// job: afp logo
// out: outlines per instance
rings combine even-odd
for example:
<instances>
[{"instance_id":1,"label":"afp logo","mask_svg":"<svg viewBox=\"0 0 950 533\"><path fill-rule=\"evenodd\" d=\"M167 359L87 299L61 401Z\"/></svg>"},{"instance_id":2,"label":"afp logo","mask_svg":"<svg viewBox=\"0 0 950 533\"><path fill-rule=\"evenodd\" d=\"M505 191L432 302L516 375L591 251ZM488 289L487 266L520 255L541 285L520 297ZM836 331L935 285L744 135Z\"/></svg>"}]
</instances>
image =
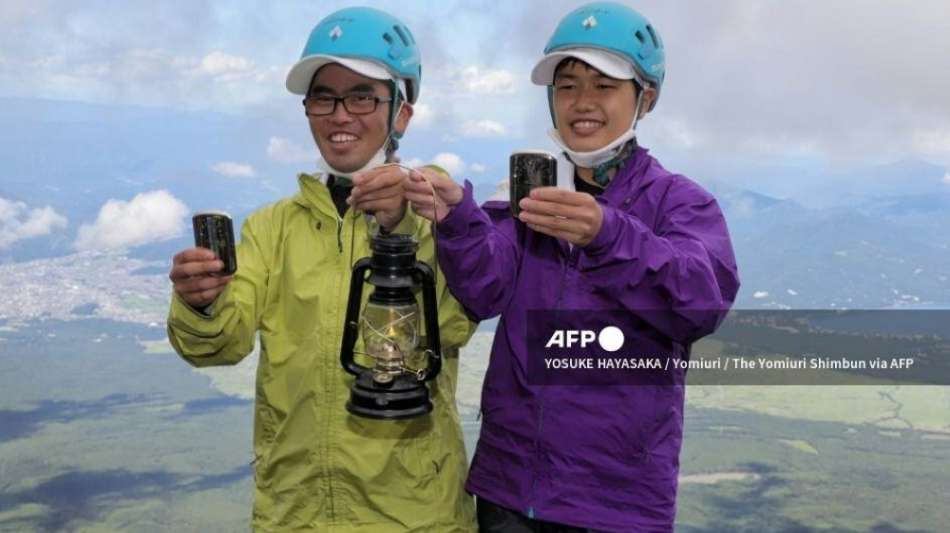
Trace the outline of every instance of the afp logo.
<instances>
[{"instance_id":1,"label":"afp logo","mask_svg":"<svg viewBox=\"0 0 950 533\"><path fill-rule=\"evenodd\" d=\"M544 348L584 348L596 341L602 349L608 352L614 352L620 349L623 345L625 339L621 330L614 326L607 326L598 333L591 330L555 330L547 342Z\"/></svg>"}]
</instances>

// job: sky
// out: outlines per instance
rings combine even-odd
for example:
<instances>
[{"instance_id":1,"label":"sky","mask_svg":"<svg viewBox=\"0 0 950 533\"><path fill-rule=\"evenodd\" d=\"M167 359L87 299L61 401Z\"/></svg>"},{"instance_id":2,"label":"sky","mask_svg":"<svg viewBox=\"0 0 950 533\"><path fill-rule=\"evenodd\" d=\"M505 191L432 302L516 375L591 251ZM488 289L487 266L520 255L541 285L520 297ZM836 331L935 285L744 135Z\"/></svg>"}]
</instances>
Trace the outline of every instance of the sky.
<instances>
[{"instance_id":1,"label":"sky","mask_svg":"<svg viewBox=\"0 0 950 533\"><path fill-rule=\"evenodd\" d=\"M869 0L797 1L728 0L712 2L629 2L653 22L667 46L668 75L658 107L644 131L654 142L706 152L736 150L749 157L813 155L845 159L915 155L950 164L950 6L942 0L903 2ZM171 1L147 2L4 0L0 12L0 96L30 96L253 113L297 113L296 100L287 94L282 83L313 25L332 10L353 4L338 2ZM420 41L425 72L416 126L462 137L542 138L546 117L543 89L530 85L528 75L558 19L582 2L546 1L502 2L369 2L404 19Z\"/></svg>"},{"instance_id":2,"label":"sky","mask_svg":"<svg viewBox=\"0 0 950 533\"><path fill-rule=\"evenodd\" d=\"M886 1L874 0L785 0L651 1L627 2L650 19L666 45L667 75L657 107L639 126L641 143L689 171L727 160L762 165L785 161L818 161L843 167L913 158L950 167L950 7L945 0ZM283 81L315 23L335 9L357 4L333 1L307 2L222 1L202 0L149 2L5 0L0 4L0 97L30 97L155 106L179 110L206 110L300 122L300 130L273 135L261 155L284 163L311 159L314 147L303 131L298 97L287 92ZM410 162L433 160L458 173L474 176L503 172L508 156L464 147L552 148L545 134L550 125L544 89L530 84L529 73L559 19L584 1L518 1L364 2L402 18L414 33L424 58L421 94L407 138ZM7 200L0 214L18 222L18 231L28 234L34 218L53 228L63 222L38 206L19 206ZM257 170L246 160L215 162L213 171L223 175L254 178ZM149 197L116 199L130 204L112 205L113 210L149 201ZM81 246L99 241L88 236Z\"/></svg>"}]
</instances>

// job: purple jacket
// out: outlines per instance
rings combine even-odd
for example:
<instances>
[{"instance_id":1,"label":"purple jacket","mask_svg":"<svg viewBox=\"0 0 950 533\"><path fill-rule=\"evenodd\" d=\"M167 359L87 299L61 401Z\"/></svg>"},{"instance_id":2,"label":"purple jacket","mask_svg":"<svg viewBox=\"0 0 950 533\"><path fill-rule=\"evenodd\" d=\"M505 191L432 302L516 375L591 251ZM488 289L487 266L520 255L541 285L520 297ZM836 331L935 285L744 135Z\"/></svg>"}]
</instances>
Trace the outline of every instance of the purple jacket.
<instances>
[{"instance_id":1,"label":"purple jacket","mask_svg":"<svg viewBox=\"0 0 950 533\"><path fill-rule=\"evenodd\" d=\"M539 519L607 531L673 531L679 461L682 440L685 372L673 372L673 381L660 385L602 387L529 384L528 367L532 355L526 347L525 335L528 310L621 310L627 331L636 331L632 342L665 347L673 357L688 358L690 343L714 331L733 302L740 284L726 223L715 199L691 180L669 172L640 147L597 199L604 211L603 227L589 246L571 248L564 242L532 231L510 216L507 202L487 202L482 210L474 202L471 184L466 182L464 200L437 226L439 260L452 292L475 319L500 316L481 397L482 427L466 489L480 497Z\"/></svg>"}]
</instances>

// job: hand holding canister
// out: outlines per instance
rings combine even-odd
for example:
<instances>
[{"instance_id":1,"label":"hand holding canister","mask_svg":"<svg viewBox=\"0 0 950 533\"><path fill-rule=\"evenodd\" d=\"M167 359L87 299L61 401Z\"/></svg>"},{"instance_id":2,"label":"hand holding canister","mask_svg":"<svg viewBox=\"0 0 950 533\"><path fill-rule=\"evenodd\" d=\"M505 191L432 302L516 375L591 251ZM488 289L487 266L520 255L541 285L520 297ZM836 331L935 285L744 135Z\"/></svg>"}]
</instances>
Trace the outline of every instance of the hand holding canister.
<instances>
[{"instance_id":1,"label":"hand holding canister","mask_svg":"<svg viewBox=\"0 0 950 533\"><path fill-rule=\"evenodd\" d=\"M213 302L231 280L237 268L232 222L227 214L216 212L197 213L193 218L193 223L196 247L183 250L174 256L169 277L173 284L173 289L180 298L196 310L203 310Z\"/></svg>"}]
</instances>

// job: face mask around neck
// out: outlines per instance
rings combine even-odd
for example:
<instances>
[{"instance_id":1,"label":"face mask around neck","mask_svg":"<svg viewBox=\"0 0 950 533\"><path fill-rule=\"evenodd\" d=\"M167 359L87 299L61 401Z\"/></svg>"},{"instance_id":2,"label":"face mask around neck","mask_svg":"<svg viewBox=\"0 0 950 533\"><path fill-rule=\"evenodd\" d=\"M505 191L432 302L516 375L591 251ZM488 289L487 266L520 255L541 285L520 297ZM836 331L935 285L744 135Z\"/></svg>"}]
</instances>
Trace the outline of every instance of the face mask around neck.
<instances>
[{"instance_id":1,"label":"face mask around neck","mask_svg":"<svg viewBox=\"0 0 950 533\"><path fill-rule=\"evenodd\" d=\"M628 141L634 138L636 134L634 125L633 126L613 141L600 149L588 152L579 152L571 150L562 139L556 129L552 129L548 132L550 137L561 149L575 166L586 168L596 168L616 157L620 152Z\"/></svg>"},{"instance_id":2,"label":"face mask around neck","mask_svg":"<svg viewBox=\"0 0 950 533\"><path fill-rule=\"evenodd\" d=\"M326 174L335 176L338 183L342 183L347 184L352 182L352 177L356 174L382 166L386 161L386 142L369 161L365 165L360 168L350 172L346 172L340 171L334 168L322 157L319 161L319 167Z\"/></svg>"}]
</instances>

